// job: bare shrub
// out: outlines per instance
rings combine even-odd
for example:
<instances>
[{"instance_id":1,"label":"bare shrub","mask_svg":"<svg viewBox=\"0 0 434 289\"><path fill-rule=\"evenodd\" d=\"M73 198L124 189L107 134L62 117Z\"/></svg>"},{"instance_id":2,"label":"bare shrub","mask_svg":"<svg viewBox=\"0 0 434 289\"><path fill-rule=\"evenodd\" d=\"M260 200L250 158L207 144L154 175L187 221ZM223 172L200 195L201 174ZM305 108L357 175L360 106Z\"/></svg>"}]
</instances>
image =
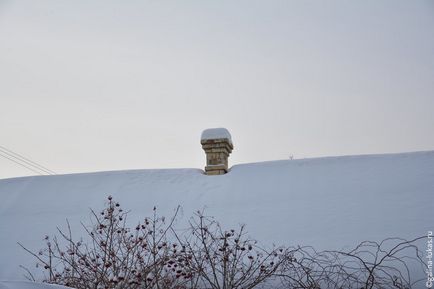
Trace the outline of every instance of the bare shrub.
<instances>
[{"instance_id":1,"label":"bare shrub","mask_svg":"<svg viewBox=\"0 0 434 289\"><path fill-rule=\"evenodd\" d=\"M59 237L50 238L46 236L46 248L36 253L31 252L22 246L25 249L38 259L38 266L43 267L46 278L42 281L69 286L80 289L95 288L181 288L186 279L182 279L166 266L176 257L172 246L167 239L167 231L172 225L174 217L167 224L165 219L158 216L154 207L153 217L145 219L134 228L126 227L127 212L123 211L119 204L108 197L108 205L104 210L98 213L92 211L92 224L90 228L83 224L89 242L73 239L69 223L67 233L58 228Z\"/></svg>"},{"instance_id":2,"label":"bare shrub","mask_svg":"<svg viewBox=\"0 0 434 289\"><path fill-rule=\"evenodd\" d=\"M189 260L188 266L193 274L191 281L191 288L247 288L253 288L272 278L274 274L281 264L285 259L285 252L283 248L279 248L268 251L262 247L257 245L257 241L249 239L246 234L245 227L241 226L238 230L223 230L218 222L198 212L196 216L190 224L190 228L183 238L175 234L183 249L185 259Z\"/></svg>"},{"instance_id":3,"label":"bare shrub","mask_svg":"<svg viewBox=\"0 0 434 289\"><path fill-rule=\"evenodd\" d=\"M158 216L155 207L151 218L146 218L130 229L127 225L127 213L109 196L106 208L100 212L91 211L91 226L82 225L86 233L84 237L77 240L73 238L70 225L67 221L67 230L58 229L58 236L45 238L46 247L38 252L33 252L18 244L36 258L38 267L43 270L45 278L41 281L68 286L79 289L140 289L144 288L179 289L187 288L238 289L248 289L260 287L272 288L327 289L349 288L368 289L377 288L390 289L419 288L422 280L412 280L412 270L423 272L426 268L416 242L427 237L421 237L409 241L396 238L387 239L381 242L364 241L351 251L317 251L311 247L277 247L267 250L256 241L249 238L244 226L228 230L223 229L218 222L200 212L191 218L188 229L176 230L174 223L177 217L179 207L172 218L168 219ZM30 271L24 267L30 279L35 280Z\"/></svg>"},{"instance_id":4,"label":"bare shrub","mask_svg":"<svg viewBox=\"0 0 434 289\"><path fill-rule=\"evenodd\" d=\"M426 267L416 242L427 237L420 237L409 241L398 238L389 238L380 242L366 241L361 242L356 248L348 251L327 251L317 252L313 247L299 247L291 251L293 256L283 263L279 273L285 288L307 288L312 289L317 288L330 289L349 288L368 289L377 288L390 289L419 288L424 280L412 280L412 270L422 272Z\"/></svg>"}]
</instances>

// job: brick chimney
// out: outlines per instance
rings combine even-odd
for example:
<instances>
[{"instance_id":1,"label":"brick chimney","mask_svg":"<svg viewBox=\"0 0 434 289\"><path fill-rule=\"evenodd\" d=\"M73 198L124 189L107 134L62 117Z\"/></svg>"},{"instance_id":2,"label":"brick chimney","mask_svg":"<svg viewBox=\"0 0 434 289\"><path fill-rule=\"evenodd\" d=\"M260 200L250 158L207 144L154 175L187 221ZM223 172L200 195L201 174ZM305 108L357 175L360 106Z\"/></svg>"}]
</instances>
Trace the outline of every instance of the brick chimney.
<instances>
[{"instance_id":1,"label":"brick chimney","mask_svg":"<svg viewBox=\"0 0 434 289\"><path fill-rule=\"evenodd\" d=\"M228 130L224 128L211 128L203 131L201 137L201 141L202 147L206 154L206 161L205 174L210 175L220 175L228 173L228 158L233 149L233 145L232 143L231 136Z\"/></svg>"}]
</instances>

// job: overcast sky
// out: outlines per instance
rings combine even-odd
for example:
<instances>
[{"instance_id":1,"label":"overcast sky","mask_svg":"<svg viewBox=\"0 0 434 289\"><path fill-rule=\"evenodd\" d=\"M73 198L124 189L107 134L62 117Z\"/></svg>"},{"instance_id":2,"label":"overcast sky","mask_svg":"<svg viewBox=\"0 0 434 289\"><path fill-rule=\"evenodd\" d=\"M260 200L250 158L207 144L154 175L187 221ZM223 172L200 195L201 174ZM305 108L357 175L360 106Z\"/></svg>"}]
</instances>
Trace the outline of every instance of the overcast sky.
<instances>
[{"instance_id":1,"label":"overcast sky","mask_svg":"<svg viewBox=\"0 0 434 289\"><path fill-rule=\"evenodd\" d=\"M231 132L235 148L230 158L230 164L234 164L281 159L341 155L402 152L434 149L434 1L251 1L88 1L4 1L0 1L0 145L24 155L58 173L150 168L204 168L205 158L200 143L201 130L212 127L226 127ZM34 174L0 157L0 178Z\"/></svg>"}]
</instances>

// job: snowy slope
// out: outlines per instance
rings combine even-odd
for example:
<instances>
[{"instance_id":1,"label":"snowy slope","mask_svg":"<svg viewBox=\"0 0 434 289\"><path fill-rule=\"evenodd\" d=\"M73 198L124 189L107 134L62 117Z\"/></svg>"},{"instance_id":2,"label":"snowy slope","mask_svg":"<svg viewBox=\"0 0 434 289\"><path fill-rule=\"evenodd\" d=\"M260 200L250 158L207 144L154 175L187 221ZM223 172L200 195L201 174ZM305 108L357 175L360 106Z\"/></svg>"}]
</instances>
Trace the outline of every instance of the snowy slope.
<instances>
[{"instance_id":1,"label":"snowy slope","mask_svg":"<svg viewBox=\"0 0 434 289\"><path fill-rule=\"evenodd\" d=\"M56 285L31 282L19 281L0 281L0 289L67 289L70 287L60 286Z\"/></svg>"},{"instance_id":2,"label":"snowy slope","mask_svg":"<svg viewBox=\"0 0 434 289\"><path fill-rule=\"evenodd\" d=\"M207 176L197 169L147 170L121 171L80 174L29 177L0 180L0 279L22 278L22 271L17 267L21 264L31 266L35 260L16 245L17 240L33 250L41 249L43 236L55 234L56 226L64 226L66 217L72 222L74 232L80 231L79 221L87 222L89 218L89 208L101 209L109 193L126 208L132 210L129 218L134 221L150 215L152 207L156 205L162 214L169 216L178 204L183 207L182 215L185 220L196 210L205 208L208 215L216 216L224 225L231 226L244 222L251 236L263 242L290 245L302 244L315 246L320 249L337 249L347 246L353 246L364 240L378 240L395 236L410 238L423 235L434 228L434 151L410 153L383 155L352 156L280 161L235 165L228 174L220 176Z\"/></svg>"}]
</instances>

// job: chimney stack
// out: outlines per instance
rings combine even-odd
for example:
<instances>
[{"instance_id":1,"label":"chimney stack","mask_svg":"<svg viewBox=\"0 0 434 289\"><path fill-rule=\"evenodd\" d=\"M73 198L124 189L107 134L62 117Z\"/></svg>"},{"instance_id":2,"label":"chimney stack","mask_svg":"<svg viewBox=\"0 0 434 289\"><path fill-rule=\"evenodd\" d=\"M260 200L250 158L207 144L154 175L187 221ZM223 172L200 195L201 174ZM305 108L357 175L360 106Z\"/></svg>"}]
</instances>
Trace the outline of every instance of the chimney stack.
<instances>
[{"instance_id":1,"label":"chimney stack","mask_svg":"<svg viewBox=\"0 0 434 289\"><path fill-rule=\"evenodd\" d=\"M231 136L228 130L224 128L211 128L203 131L201 137L201 141L202 147L206 154L206 161L205 174L210 175L220 175L228 173L228 158L233 149L233 145L232 143Z\"/></svg>"}]
</instances>

